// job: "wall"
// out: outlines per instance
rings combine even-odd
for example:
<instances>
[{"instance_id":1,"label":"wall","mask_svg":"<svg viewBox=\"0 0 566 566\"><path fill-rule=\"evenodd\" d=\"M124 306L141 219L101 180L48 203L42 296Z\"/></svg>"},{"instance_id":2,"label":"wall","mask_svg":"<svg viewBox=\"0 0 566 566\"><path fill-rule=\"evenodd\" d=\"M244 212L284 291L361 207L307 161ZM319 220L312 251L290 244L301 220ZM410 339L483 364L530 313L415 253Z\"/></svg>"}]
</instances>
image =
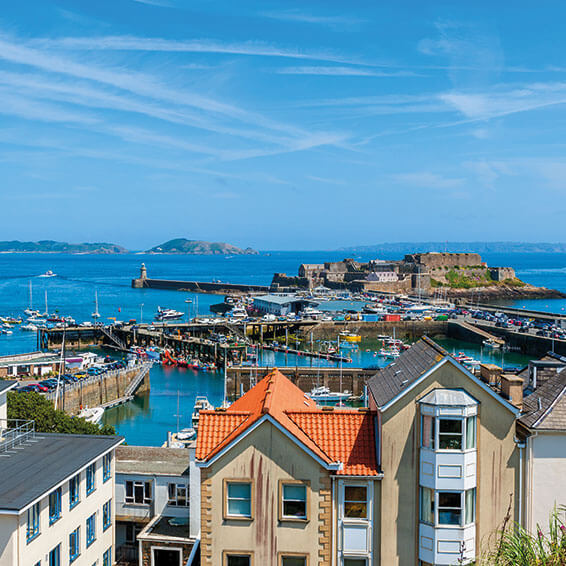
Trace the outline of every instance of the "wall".
<instances>
[{"instance_id":1,"label":"wall","mask_svg":"<svg viewBox=\"0 0 566 566\"><path fill-rule=\"evenodd\" d=\"M528 439L526 487L525 510L525 527L534 534L539 524L545 531L548 527L549 517L554 508L566 505L566 493L563 488L566 475L566 460L564 456L566 452L566 433L540 432L536 436Z\"/></svg>"},{"instance_id":2,"label":"wall","mask_svg":"<svg viewBox=\"0 0 566 566\"><path fill-rule=\"evenodd\" d=\"M0 564L10 566L20 566L16 560L17 544L17 516L5 515L0 514Z\"/></svg>"},{"instance_id":3,"label":"wall","mask_svg":"<svg viewBox=\"0 0 566 566\"><path fill-rule=\"evenodd\" d=\"M302 551L310 555L309 566L328 565L330 560L331 523L328 519L331 496L330 479L327 471L268 422L264 422L259 427L242 439L225 455L209 467L201 470L201 566L218 566L222 565L222 551L227 550L254 551L254 565L259 566L277 566L277 553L283 551L293 552ZM285 479L310 480L310 517L308 522L278 523L278 482ZM254 521L223 521L223 482L225 478L252 478L255 490ZM325 520L323 530L318 530Z\"/></svg>"},{"instance_id":4,"label":"wall","mask_svg":"<svg viewBox=\"0 0 566 566\"><path fill-rule=\"evenodd\" d=\"M21 558L20 566L31 566L40 561L45 565L45 558L54 547L61 542L61 564L69 564L69 534L80 526L80 556L73 562L73 566L91 566L98 560L101 565L103 554L111 545L114 549L114 526L103 532L102 515L103 504L114 497L114 473L108 481L103 482L102 459L98 459L95 480L96 489L90 495L86 496L86 471L81 471L80 490L80 501L73 509L69 509L69 484L67 480L62 485L62 517L53 524L49 525L48 493L42 500L40 506L40 535L29 543L26 543L27 514L25 510L19 517L19 554ZM96 540L86 549L86 519L96 512Z\"/></svg>"},{"instance_id":5,"label":"wall","mask_svg":"<svg viewBox=\"0 0 566 566\"><path fill-rule=\"evenodd\" d=\"M476 520L477 529L476 546L481 547L495 530L501 526L511 501L511 521L516 520L518 515L518 503L515 496L518 486L518 474L519 456L514 442L515 416L488 393L451 364L446 363L396 403L383 414L382 435L382 464L384 475L381 486L382 507L381 564L385 566L402 566L415 564L418 555L417 542L418 516L418 480L420 445L417 412L417 400L435 388L463 388L480 402L478 429L477 507Z\"/></svg>"}]
</instances>

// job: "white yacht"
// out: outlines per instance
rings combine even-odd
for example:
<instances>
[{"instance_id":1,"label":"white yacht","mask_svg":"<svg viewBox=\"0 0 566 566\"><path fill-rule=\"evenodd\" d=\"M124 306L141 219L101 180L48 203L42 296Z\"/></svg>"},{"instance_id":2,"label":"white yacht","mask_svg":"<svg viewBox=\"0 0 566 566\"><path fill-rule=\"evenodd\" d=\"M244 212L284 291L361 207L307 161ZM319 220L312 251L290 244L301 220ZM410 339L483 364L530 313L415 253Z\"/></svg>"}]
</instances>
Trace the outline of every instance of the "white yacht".
<instances>
[{"instance_id":1,"label":"white yacht","mask_svg":"<svg viewBox=\"0 0 566 566\"><path fill-rule=\"evenodd\" d=\"M196 396L195 403L192 416L192 426L195 431L199 430L198 429L198 425L200 417L200 410L210 410L214 409L213 405L209 402L207 396Z\"/></svg>"},{"instance_id":2,"label":"white yacht","mask_svg":"<svg viewBox=\"0 0 566 566\"><path fill-rule=\"evenodd\" d=\"M320 386L312 389L309 395L310 398L316 402L324 403L327 402L340 402L349 398L351 395L347 390L342 393L338 392L331 392L329 388L325 386Z\"/></svg>"}]
</instances>

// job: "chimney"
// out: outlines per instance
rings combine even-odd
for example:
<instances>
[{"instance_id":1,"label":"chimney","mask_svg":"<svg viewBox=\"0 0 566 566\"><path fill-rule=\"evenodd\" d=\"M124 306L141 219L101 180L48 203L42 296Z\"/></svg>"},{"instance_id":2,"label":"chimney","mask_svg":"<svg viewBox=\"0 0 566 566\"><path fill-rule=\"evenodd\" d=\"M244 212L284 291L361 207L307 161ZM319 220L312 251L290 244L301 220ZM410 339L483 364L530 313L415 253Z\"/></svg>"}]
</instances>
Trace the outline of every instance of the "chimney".
<instances>
[{"instance_id":1,"label":"chimney","mask_svg":"<svg viewBox=\"0 0 566 566\"><path fill-rule=\"evenodd\" d=\"M500 380L503 369L495 364L483 363L480 366L480 374L481 380L485 382L491 386L495 386L499 385Z\"/></svg>"},{"instance_id":2,"label":"chimney","mask_svg":"<svg viewBox=\"0 0 566 566\"><path fill-rule=\"evenodd\" d=\"M513 374L501 374L501 392L502 396L509 400L513 405L522 410L523 402L523 379Z\"/></svg>"}]
</instances>

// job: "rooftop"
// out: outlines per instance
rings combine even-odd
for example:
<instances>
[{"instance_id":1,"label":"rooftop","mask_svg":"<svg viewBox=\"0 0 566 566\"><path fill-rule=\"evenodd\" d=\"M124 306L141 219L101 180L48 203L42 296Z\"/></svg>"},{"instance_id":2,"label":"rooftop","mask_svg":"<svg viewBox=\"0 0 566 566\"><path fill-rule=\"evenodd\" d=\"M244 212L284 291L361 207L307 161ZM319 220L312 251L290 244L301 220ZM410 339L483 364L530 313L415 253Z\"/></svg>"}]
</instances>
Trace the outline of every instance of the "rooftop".
<instances>
[{"instance_id":1,"label":"rooftop","mask_svg":"<svg viewBox=\"0 0 566 566\"><path fill-rule=\"evenodd\" d=\"M523 399L523 414L519 419L522 424L533 429L558 430L566 431L566 369L562 368L562 372L557 370L538 387Z\"/></svg>"},{"instance_id":2,"label":"rooftop","mask_svg":"<svg viewBox=\"0 0 566 566\"><path fill-rule=\"evenodd\" d=\"M238 438L241 434L266 415L272 418L309 451L327 464L342 464L336 473L340 475L378 475L376 456L375 414L367 411L342 409L323 410L278 370L273 370L254 387L224 411L201 411L198 433L196 455L199 460L208 461Z\"/></svg>"},{"instance_id":3,"label":"rooftop","mask_svg":"<svg viewBox=\"0 0 566 566\"><path fill-rule=\"evenodd\" d=\"M15 449L0 454L0 469L2 470L0 486L0 510L20 511L89 464L93 460L120 444L124 439L118 436L107 436L60 434L37 433L33 439L18 445Z\"/></svg>"},{"instance_id":4,"label":"rooftop","mask_svg":"<svg viewBox=\"0 0 566 566\"><path fill-rule=\"evenodd\" d=\"M190 538L190 522L188 517L184 518L164 516L157 516L148 524L138 536L138 539L143 540L169 539L170 538L177 540L181 539L185 542L192 543L196 541Z\"/></svg>"},{"instance_id":5,"label":"rooftop","mask_svg":"<svg viewBox=\"0 0 566 566\"><path fill-rule=\"evenodd\" d=\"M169 475L180 476L189 474L190 451L187 449L139 446L119 446L116 450L116 473L125 473L151 475Z\"/></svg>"},{"instance_id":6,"label":"rooftop","mask_svg":"<svg viewBox=\"0 0 566 566\"><path fill-rule=\"evenodd\" d=\"M378 371L368 382L368 387L379 408L383 406L393 399L411 383L419 378L449 354L446 350L427 337L423 337L406 351L395 361Z\"/></svg>"},{"instance_id":7,"label":"rooftop","mask_svg":"<svg viewBox=\"0 0 566 566\"><path fill-rule=\"evenodd\" d=\"M18 382L15 380L0 380L0 394L4 393L8 391L17 385Z\"/></svg>"},{"instance_id":8,"label":"rooftop","mask_svg":"<svg viewBox=\"0 0 566 566\"><path fill-rule=\"evenodd\" d=\"M272 294L267 294L254 297L254 300L259 300L282 305L290 303L299 302L303 302L306 300L291 294L290 295Z\"/></svg>"}]
</instances>

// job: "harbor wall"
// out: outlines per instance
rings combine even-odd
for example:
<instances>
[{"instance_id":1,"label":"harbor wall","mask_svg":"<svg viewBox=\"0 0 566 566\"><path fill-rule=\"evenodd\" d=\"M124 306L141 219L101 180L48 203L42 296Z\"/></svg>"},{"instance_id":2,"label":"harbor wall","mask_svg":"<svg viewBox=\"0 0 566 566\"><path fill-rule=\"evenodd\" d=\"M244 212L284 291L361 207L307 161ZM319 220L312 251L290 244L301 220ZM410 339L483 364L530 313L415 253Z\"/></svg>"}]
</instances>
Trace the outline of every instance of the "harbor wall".
<instances>
[{"instance_id":1,"label":"harbor wall","mask_svg":"<svg viewBox=\"0 0 566 566\"><path fill-rule=\"evenodd\" d=\"M176 280L165 280L157 279L139 278L132 280L132 288L147 288L173 290L213 294L245 294L257 292L260 293L269 293L269 286L259 285L238 284L219 282L182 281Z\"/></svg>"},{"instance_id":2,"label":"harbor wall","mask_svg":"<svg viewBox=\"0 0 566 566\"><path fill-rule=\"evenodd\" d=\"M364 387L368 379L377 373L377 369L370 369L345 367L341 370L336 368L302 367L294 366L290 367L277 367L281 372L303 391L309 392L315 387L324 385L334 392L342 392L347 391L354 396L361 396L364 392ZM269 373L274 368L258 367L234 366L226 369L226 385L228 398L233 399L239 397Z\"/></svg>"},{"instance_id":3,"label":"harbor wall","mask_svg":"<svg viewBox=\"0 0 566 566\"><path fill-rule=\"evenodd\" d=\"M134 368L116 371L76 382L66 386L64 390L60 392L58 407L69 414L77 414L82 408L99 406L123 398L129 384L135 379L139 372L143 370L144 366L140 364ZM135 393L148 392L150 388L149 371ZM45 396L55 402L55 392L51 392Z\"/></svg>"}]
</instances>

